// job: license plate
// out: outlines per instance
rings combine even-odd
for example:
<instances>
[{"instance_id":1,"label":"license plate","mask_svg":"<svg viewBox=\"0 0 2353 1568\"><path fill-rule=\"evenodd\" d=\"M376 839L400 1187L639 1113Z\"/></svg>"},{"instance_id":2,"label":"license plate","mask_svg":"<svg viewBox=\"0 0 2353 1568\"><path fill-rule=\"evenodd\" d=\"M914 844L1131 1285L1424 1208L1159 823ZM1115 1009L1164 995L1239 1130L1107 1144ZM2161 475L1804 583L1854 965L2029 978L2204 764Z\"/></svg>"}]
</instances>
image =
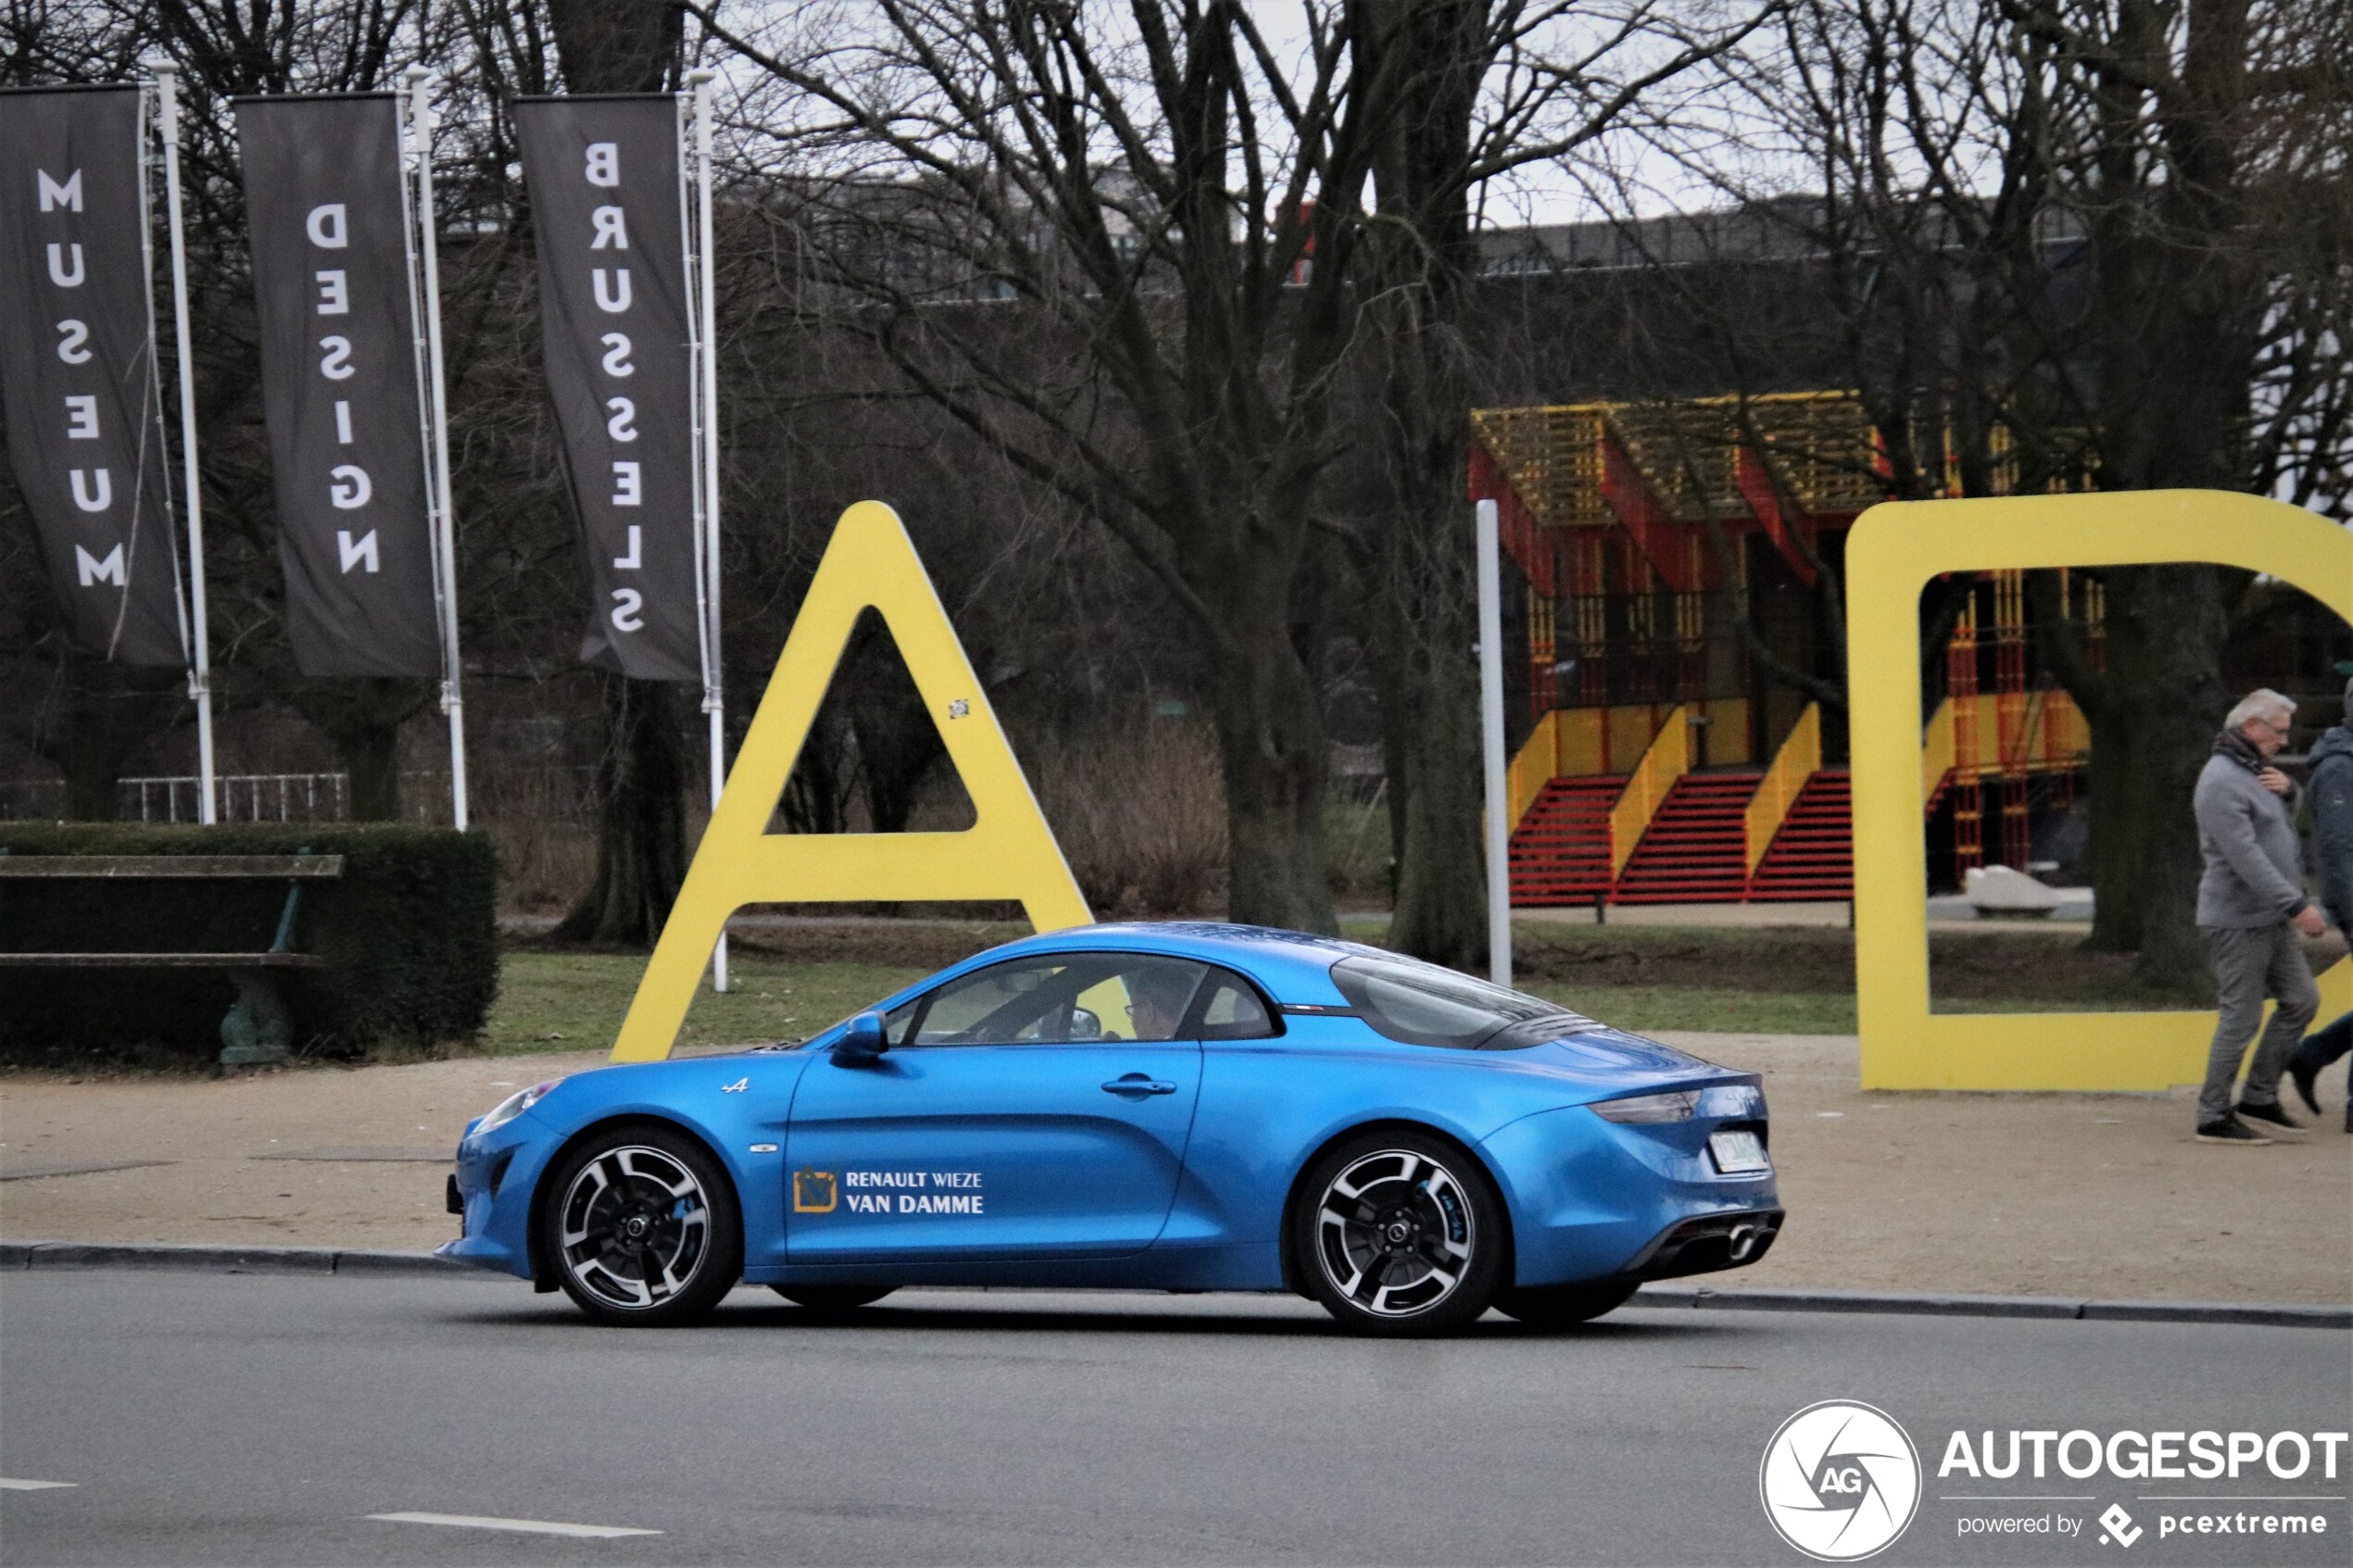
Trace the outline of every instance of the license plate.
<instances>
[{"instance_id":1,"label":"license plate","mask_svg":"<svg viewBox=\"0 0 2353 1568\"><path fill-rule=\"evenodd\" d=\"M1714 1133L1709 1138L1709 1149L1719 1173L1728 1175L1748 1174L1770 1172L1771 1165L1765 1145L1757 1134L1744 1130L1724 1130Z\"/></svg>"}]
</instances>

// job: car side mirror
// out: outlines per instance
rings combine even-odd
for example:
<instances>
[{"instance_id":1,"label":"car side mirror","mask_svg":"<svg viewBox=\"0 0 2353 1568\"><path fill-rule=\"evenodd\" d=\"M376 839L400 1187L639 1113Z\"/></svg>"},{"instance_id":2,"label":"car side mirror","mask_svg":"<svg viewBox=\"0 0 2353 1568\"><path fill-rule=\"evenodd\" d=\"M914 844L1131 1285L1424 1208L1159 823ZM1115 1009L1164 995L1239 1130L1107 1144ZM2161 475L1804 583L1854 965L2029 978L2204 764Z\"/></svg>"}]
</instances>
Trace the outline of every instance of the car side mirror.
<instances>
[{"instance_id":1,"label":"car side mirror","mask_svg":"<svg viewBox=\"0 0 2353 1568\"><path fill-rule=\"evenodd\" d=\"M889 1048L883 1017L879 1012L869 1010L856 1015L849 1020L844 1034L831 1052L835 1065L849 1067L872 1065Z\"/></svg>"}]
</instances>

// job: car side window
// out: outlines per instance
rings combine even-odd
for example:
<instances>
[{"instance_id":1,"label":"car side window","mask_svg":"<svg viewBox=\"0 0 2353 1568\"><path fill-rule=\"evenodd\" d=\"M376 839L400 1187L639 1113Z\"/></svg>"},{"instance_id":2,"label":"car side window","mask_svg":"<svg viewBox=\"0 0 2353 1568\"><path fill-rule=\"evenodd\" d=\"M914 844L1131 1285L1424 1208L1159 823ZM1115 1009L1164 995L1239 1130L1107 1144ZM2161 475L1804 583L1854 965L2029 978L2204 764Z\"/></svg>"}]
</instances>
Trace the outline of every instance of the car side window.
<instances>
[{"instance_id":1,"label":"car side window","mask_svg":"<svg viewBox=\"0 0 2353 1568\"><path fill-rule=\"evenodd\" d=\"M901 1043L916 1046L985 1045L1131 1040L1146 1042L1175 1040L1208 967L1190 960L1151 955L1084 953L1038 956L993 965L950 982L915 1002L911 1033Z\"/></svg>"},{"instance_id":2,"label":"car side window","mask_svg":"<svg viewBox=\"0 0 2353 1568\"><path fill-rule=\"evenodd\" d=\"M1202 986L1197 1036L1204 1040L1237 1040L1272 1037L1281 1033L1261 996L1249 983L1231 972L1213 968Z\"/></svg>"}]
</instances>

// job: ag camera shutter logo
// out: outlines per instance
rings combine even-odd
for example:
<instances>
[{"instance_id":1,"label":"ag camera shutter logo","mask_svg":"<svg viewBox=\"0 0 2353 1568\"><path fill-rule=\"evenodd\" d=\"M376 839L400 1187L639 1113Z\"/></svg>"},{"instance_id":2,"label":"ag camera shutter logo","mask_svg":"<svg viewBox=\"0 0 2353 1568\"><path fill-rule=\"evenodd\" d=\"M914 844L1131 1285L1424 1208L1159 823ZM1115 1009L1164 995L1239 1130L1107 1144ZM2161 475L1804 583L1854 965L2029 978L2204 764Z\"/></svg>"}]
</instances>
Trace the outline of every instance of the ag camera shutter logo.
<instances>
[{"instance_id":1,"label":"ag camera shutter logo","mask_svg":"<svg viewBox=\"0 0 2353 1568\"><path fill-rule=\"evenodd\" d=\"M1871 1557L1901 1537L1916 1514L1921 1489L1921 1466L1915 1448L1903 1427L1877 1408L1852 1401L1828 1400L1805 1408L1783 1423L1768 1445L1759 1471L1760 1499L1769 1522L1788 1545L1816 1561L1845 1562Z\"/></svg>"}]
</instances>

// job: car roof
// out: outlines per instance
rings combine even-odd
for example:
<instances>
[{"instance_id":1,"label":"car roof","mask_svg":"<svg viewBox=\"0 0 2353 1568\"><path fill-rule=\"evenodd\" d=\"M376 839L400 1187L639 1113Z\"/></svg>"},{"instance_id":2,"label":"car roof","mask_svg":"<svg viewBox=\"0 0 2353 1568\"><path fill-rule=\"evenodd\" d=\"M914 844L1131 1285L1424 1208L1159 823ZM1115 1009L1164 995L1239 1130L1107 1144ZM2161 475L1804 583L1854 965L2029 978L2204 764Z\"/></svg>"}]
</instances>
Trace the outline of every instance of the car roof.
<instances>
[{"instance_id":1,"label":"car roof","mask_svg":"<svg viewBox=\"0 0 2353 1568\"><path fill-rule=\"evenodd\" d=\"M1348 956L1391 957L1365 945L1292 930L1211 922L1107 922L1043 933L994 948L958 967L967 968L1041 951L1109 950L1160 953L1192 958L1239 970L1263 985L1277 1003L1333 1005L1346 1002L1329 977L1332 964Z\"/></svg>"}]
</instances>

